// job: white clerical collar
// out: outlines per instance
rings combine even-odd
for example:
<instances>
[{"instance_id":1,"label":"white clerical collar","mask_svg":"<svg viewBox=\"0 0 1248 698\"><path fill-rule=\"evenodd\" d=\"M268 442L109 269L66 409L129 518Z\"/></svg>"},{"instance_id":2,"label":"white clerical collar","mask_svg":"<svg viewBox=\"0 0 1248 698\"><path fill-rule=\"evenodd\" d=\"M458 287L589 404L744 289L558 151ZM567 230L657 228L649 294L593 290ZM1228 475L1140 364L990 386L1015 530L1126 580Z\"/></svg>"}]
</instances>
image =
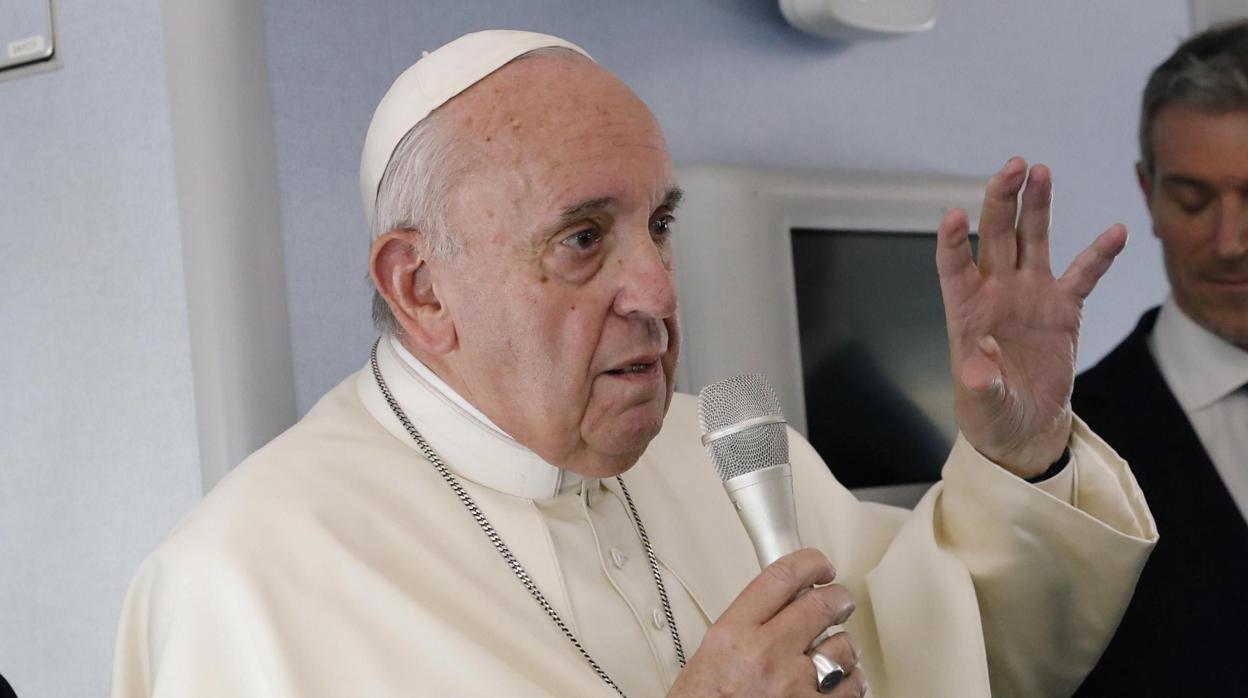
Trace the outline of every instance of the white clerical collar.
<instances>
[{"instance_id":1,"label":"white clerical collar","mask_svg":"<svg viewBox=\"0 0 1248 698\"><path fill-rule=\"evenodd\" d=\"M394 340L386 335L379 343L377 350L378 366L391 392L411 422L450 469L459 477L506 494L529 499L546 500L580 487L585 478L548 463L535 453L509 436ZM369 412L392 434L413 449L417 449L415 442L396 418L378 388L372 372L366 370L360 374L357 391Z\"/></svg>"},{"instance_id":2,"label":"white clerical collar","mask_svg":"<svg viewBox=\"0 0 1248 698\"><path fill-rule=\"evenodd\" d=\"M1203 327L1189 317L1170 296L1163 305L1149 340L1150 348L1168 385L1185 411L1192 411L1211 405L1248 382L1248 352L1234 345Z\"/></svg>"},{"instance_id":3,"label":"white clerical collar","mask_svg":"<svg viewBox=\"0 0 1248 698\"><path fill-rule=\"evenodd\" d=\"M442 395L449 399L483 424L510 440L509 435L444 381L426 365L407 350L396 336L389 336L389 343L401 359L434 389Z\"/></svg>"}]
</instances>

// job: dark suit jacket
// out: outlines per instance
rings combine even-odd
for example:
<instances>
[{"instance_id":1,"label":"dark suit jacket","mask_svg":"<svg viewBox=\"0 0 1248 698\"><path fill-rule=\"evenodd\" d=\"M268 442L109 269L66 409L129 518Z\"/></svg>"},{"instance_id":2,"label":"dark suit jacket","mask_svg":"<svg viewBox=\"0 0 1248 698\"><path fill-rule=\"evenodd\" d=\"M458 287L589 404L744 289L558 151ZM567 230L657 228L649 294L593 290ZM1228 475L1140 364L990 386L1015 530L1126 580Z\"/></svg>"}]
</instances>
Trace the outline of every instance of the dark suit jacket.
<instances>
[{"instance_id":1,"label":"dark suit jacket","mask_svg":"<svg viewBox=\"0 0 1248 698\"><path fill-rule=\"evenodd\" d=\"M1104 359L1076 379L1073 398L1074 411L1128 461L1155 518L1160 539L1144 569L1126 615L1104 655L1076 696L1248 696L1248 527L1180 406L1167 386L1146 344L1159 312L1156 307L1144 314L1134 331Z\"/></svg>"}]
</instances>

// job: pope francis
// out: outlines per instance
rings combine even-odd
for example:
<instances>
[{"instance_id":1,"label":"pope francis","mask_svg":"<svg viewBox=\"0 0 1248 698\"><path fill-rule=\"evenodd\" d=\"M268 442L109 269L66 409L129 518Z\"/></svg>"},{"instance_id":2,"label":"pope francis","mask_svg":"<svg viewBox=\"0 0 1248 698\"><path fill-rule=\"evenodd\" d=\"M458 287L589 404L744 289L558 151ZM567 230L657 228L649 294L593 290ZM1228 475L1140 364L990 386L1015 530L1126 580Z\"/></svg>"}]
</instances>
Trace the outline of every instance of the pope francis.
<instances>
[{"instance_id":1,"label":"pope francis","mask_svg":"<svg viewBox=\"0 0 1248 698\"><path fill-rule=\"evenodd\" d=\"M364 368L327 394L300 422L235 468L142 564L130 588L118 630L114 698L401 696L864 696L929 697L1060 696L1072 693L1115 629L1157 532L1127 465L1071 413L1070 398L1081 304L1126 242L1126 229L1111 226L1057 278L1047 260L1051 174L1014 157L986 185L978 260L971 256L966 212L951 210L939 227L937 256L951 349L960 434L938 483L911 512L854 500L798 434L788 434L800 529L809 546L762 569L700 443L693 399L672 392L680 341L670 239L681 194L662 133L653 115L632 91L572 43L538 33L491 31L467 35L427 55L399 77L378 106L364 144L360 180L373 238L369 263L381 336Z\"/></svg>"}]
</instances>

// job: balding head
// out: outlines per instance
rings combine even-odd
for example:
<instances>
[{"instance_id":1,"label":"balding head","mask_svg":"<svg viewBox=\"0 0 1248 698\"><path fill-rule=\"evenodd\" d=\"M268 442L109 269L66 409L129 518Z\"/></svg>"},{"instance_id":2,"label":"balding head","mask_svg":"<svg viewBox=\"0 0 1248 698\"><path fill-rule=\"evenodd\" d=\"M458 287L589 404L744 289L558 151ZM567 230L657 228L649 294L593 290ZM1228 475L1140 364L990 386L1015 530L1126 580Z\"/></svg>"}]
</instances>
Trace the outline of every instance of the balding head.
<instances>
[{"instance_id":1,"label":"balding head","mask_svg":"<svg viewBox=\"0 0 1248 698\"><path fill-rule=\"evenodd\" d=\"M440 107L427 124L453 163L435 183L442 188L441 223L453 242L442 256L419 225L389 230L374 243L370 270L379 292L394 315L408 349L504 430L552 464L597 478L617 474L633 464L660 428L671 395L679 343L669 229L679 196L667 148L656 120L641 100L616 77L583 57L544 53L508 63Z\"/></svg>"}]
</instances>

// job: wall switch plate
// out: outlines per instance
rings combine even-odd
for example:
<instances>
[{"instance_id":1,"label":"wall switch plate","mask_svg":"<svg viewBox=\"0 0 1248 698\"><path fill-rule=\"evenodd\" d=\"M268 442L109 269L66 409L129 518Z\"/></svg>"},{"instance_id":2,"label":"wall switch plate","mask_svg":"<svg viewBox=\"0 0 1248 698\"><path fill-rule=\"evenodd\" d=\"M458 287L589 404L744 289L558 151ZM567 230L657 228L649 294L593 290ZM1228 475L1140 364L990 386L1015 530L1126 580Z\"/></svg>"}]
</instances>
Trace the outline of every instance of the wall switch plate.
<instances>
[{"instance_id":1,"label":"wall switch plate","mask_svg":"<svg viewBox=\"0 0 1248 698\"><path fill-rule=\"evenodd\" d=\"M52 0L7 0L0 4L0 72L27 65L51 60L55 56L56 46L53 19Z\"/></svg>"}]
</instances>

